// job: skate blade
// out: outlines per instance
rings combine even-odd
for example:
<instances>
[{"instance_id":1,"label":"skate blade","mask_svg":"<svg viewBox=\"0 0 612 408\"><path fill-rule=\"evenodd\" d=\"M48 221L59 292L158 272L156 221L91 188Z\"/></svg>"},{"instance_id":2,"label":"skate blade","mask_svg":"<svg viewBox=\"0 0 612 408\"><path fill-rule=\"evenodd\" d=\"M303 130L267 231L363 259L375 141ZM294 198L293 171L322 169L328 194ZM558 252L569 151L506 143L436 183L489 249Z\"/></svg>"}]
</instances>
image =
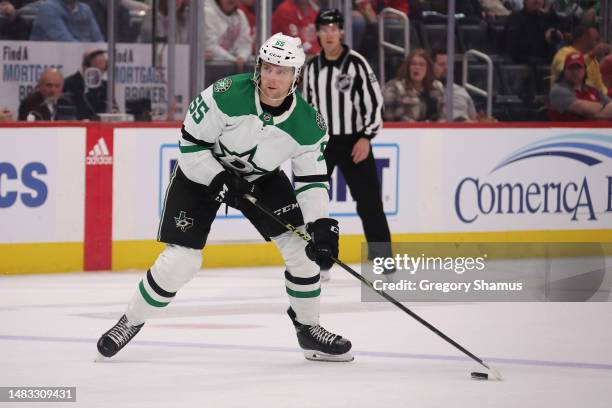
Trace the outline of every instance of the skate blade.
<instances>
[{"instance_id":1,"label":"skate blade","mask_svg":"<svg viewBox=\"0 0 612 408\"><path fill-rule=\"evenodd\" d=\"M106 357L99 353L98 353L96 358L95 358L94 362L103 362L110 361L110 358Z\"/></svg>"},{"instance_id":2,"label":"skate blade","mask_svg":"<svg viewBox=\"0 0 612 408\"><path fill-rule=\"evenodd\" d=\"M314 350L304 350L304 355L307 360L314 361L342 362L349 362L354 360L354 357L350 353L346 353L337 355L329 354Z\"/></svg>"}]
</instances>

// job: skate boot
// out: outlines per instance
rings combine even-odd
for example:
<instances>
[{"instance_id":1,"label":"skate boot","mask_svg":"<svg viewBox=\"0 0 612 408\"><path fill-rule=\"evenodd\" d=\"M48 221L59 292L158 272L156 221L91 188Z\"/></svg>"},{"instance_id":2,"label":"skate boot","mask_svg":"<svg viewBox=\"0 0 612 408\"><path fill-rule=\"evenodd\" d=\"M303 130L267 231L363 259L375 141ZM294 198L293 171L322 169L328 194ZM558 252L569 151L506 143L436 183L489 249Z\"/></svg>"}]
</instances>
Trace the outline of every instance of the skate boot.
<instances>
[{"instance_id":1,"label":"skate boot","mask_svg":"<svg viewBox=\"0 0 612 408\"><path fill-rule=\"evenodd\" d=\"M349 352L352 346L350 341L328 331L319 325L304 325L298 322L294 310L290 307L287 312L295 327L299 344L304 351L304 355L306 359L315 361L349 362L355 359Z\"/></svg>"},{"instance_id":2,"label":"skate boot","mask_svg":"<svg viewBox=\"0 0 612 408\"><path fill-rule=\"evenodd\" d=\"M134 326L128 324L128 320L124 314L117 323L109 330L101 336L97 343L97 349L102 356L109 358L113 356L123 348L140 330L143 327L144 323Z\"/></svg>"}]
</instances>

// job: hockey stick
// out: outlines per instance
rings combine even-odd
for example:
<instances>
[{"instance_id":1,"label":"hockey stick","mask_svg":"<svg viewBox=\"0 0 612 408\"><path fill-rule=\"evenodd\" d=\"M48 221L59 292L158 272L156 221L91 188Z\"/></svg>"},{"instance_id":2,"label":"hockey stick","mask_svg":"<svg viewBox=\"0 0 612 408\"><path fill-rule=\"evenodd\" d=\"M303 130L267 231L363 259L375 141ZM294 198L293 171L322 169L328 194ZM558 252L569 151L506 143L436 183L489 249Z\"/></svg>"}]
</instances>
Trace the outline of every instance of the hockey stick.
<instances>
[{"instance_id":1,"label":"hockey stick","mask_svg":"<svg viewBox=\"0 0 612 408\"><path fill-rule=\"evenodd\" d=\"M487 369L492 377L497 380L503 379L499 372L481 359L469 351L411 310L383 291L374 288L374 284L340 260L334 257L330 257L331 260L388 301L429 329L463 353ZM270 210L263 205L254 197L246 193L243 197L276 222L289 231L294 233L307 242L311 242L311 237L304 233L294 226L285 222Z\"/></svg>"}]
</instances>

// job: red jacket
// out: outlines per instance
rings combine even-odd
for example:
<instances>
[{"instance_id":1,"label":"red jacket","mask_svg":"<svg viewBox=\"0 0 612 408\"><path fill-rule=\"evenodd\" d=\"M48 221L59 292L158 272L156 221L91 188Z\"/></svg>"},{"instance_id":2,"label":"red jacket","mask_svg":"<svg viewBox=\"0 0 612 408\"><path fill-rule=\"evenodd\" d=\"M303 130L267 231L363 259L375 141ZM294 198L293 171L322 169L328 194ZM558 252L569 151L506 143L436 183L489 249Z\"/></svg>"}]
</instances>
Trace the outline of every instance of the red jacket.
<instances>
[{"instance_id":1,"label":"red jacket","mask_svg":"<svg viewBox=\"0 0 612 408\"><path fill-rule=\"evenodd\" d=\"M315 55L319 53L321 49L317 39L315 23L318 7L309 1L307 10L303 12L298 7L293 0L285 0L277 7L272 16L272 34L282 32L283 34L301 38L304 48L305 54Z\"/></svg>"}]
</instances>

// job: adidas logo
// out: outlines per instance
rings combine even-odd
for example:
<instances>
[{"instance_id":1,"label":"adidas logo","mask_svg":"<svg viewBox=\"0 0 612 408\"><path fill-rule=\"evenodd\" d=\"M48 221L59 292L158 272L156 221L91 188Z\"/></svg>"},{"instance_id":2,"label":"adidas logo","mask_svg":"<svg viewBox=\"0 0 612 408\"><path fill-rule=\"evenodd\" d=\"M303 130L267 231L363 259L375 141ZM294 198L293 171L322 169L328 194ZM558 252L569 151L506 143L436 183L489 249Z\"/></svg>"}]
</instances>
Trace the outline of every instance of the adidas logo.
<instances>
[{"instance_id":1,"label":"adidas logo","mask_svg":"<svg viewBox=\"0 0 612 408\"><path fill-rule=\"evenodd\" d=\"M101 137L87 155L86 160L86 165L108 165L112 164L112 157L106 144L105 140Z\"/></svg>"}]
</instances>

